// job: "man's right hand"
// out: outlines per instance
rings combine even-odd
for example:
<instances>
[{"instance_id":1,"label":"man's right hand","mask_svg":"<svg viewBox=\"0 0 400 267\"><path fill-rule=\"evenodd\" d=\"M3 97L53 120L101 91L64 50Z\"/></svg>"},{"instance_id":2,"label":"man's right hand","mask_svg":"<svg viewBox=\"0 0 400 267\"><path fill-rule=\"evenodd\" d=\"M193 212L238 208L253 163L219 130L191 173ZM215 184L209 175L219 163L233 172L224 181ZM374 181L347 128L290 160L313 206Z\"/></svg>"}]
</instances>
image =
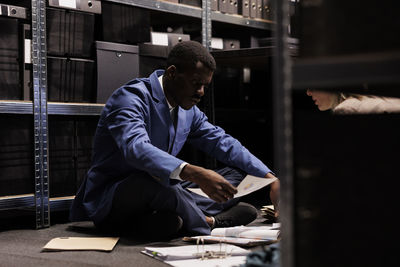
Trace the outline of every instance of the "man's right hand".
<instances>
[{"instance_id":1,"label":"man's right hand","mask_svg":"<svg viewBox=\"0 0 400 267\"><path fill-rule=\"evenodd\" d=\"M235 193L237 193L237 189L232 185L222 176L214 171L197 166L189 164L187 164L180 173L180 177L185 180L187 180L196 183L210 198L219 203L224 202L232 198Z\"/></svg>"}]
</instances>

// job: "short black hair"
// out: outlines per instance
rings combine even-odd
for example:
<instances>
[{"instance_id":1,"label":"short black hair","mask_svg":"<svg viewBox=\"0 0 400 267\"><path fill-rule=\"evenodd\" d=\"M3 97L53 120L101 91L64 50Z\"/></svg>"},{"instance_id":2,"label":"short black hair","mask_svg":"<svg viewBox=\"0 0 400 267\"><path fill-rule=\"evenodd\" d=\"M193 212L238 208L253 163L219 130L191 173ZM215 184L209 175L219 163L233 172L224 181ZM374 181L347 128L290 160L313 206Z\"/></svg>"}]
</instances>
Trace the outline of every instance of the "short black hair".
<instances>
[{"instance_id":1,"label":"short black hair","mask_svg":"<svg viewBox=\"0 0 400 267\"><path fill-rule=\"evenodd\" d=\"M213 57L205 47L198 42L194 41L182 41L177 44L173 47L169 53L167 60L167 67L174 65L178 70L183 71L187 69L191 69L195 67L198 61L202 62L204 65L212 71L215 71L216 67L215 59Z\"/></svg>"}]
</instances>

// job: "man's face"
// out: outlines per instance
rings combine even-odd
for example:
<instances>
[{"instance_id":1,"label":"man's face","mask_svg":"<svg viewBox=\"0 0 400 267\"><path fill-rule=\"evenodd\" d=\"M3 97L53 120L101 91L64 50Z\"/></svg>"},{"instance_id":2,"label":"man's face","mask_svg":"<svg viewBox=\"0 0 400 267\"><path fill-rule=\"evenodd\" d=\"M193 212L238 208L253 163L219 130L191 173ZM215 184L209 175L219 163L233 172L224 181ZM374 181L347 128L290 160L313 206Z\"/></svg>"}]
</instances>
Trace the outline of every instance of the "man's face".
<instances>
[{"instance_id":1,"label":"man's face","mask_svg":"<svg viewBox=\"0 0 400 267\"><path fill-rule=\"evenodd\" d=\"M171 86L168 90L168 93L172 99L174 103L172 104L178 105L184 109L187 110L191 108L199 102L204 93L205 86L209 85L212 79L213 72L205 66L199 61L197 63L195 68L188 70L179 70L179 72L176 68L172 75Z\"/></svg>"}]
</instances>

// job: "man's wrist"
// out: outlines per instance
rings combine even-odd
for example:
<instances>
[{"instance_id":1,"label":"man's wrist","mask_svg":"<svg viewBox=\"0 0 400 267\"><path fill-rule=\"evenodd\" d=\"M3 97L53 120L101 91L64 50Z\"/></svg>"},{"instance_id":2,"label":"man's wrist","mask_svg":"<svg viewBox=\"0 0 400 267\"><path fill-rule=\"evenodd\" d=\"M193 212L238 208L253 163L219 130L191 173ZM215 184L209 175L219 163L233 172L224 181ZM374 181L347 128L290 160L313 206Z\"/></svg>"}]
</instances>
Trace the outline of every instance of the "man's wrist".
<instances>
[{"instance_id":1,"label":"man's wrist","mask_svg":"<svg viewBox=\"0 0 400 267\"><path fill-rule=\"evenodd\" d=\"M187 164L189 163L186 162L181 163L171 174L170 177L172 179L182 180L181 181L183 180L180 176L182 172L182 171Z\"/></svg>"}]
</instances>

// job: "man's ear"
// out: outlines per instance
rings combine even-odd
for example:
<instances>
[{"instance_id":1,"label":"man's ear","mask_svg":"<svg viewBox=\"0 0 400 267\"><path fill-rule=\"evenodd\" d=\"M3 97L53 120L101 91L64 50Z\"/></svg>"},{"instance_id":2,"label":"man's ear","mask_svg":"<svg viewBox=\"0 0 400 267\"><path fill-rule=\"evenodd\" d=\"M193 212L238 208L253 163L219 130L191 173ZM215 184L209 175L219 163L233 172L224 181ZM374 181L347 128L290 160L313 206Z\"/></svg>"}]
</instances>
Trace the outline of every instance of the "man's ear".
<instances>
[{"instance_id":1,"label":"man's ear","mask_svg":"<svg viewBox=\"0 0 400 267\"><path fill-rule=\"evenodd\" d=\"M169 79L174 79L176 72L176 67L177 66L171 65L166 69L165 74Z\"/></svg>"}]
</instances>

